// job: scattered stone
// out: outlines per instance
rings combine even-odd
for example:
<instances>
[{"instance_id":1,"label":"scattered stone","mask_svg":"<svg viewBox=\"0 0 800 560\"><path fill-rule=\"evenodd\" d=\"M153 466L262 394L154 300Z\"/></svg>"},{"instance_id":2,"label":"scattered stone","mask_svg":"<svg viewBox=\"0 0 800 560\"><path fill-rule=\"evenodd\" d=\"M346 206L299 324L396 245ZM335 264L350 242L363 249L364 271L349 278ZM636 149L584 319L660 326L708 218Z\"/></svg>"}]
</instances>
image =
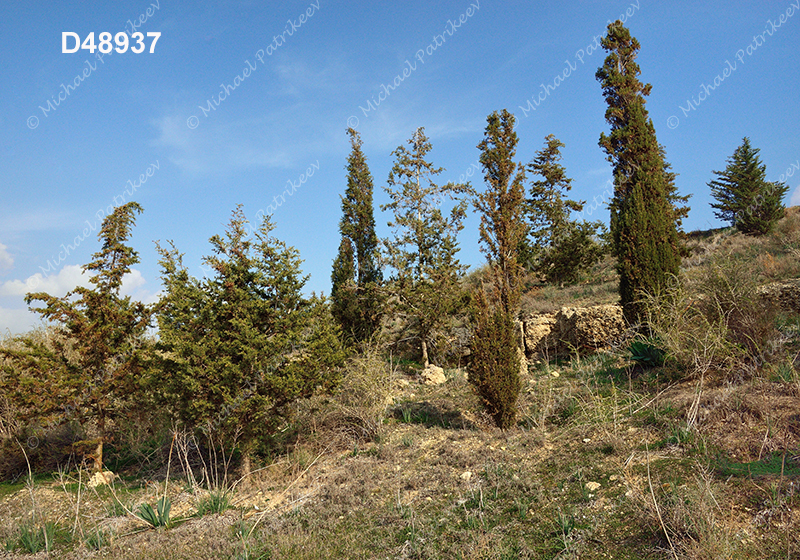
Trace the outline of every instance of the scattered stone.
<instances>
[{"instance_id":1,"label":"scattered stone","mask_svg":"<svg viewBox=\"0 0 800 560\"><path fill-rule=\"evenodd\" d=\"M422 372L421 376L423 384L430 385L437 385L444 384L447 380L443 368L431 364Z\"/></svg>"},{"instance_id":2,"label":"scattered stone","mask_svg":"<svg viewBox=\"0 0 800 560\"><path fill-rule=\"evenodd\" d=\"M472 477L472 472L468 471L466 471L460 475L460 478L465 481L469 481Z\"/></svg>"},{"instance_id":3,"label":"scattered stone","mask_svg":"<svg viewBox=\"0 0 800 560\"><path fill-rule=\"evenodd\" d=\"M589 492L593 492L601 488L601 484L597 482L592 481L588 482L587 482L585 486L586 488Z\"/></svg>"},{"instance_id":4,"label":"scattered stone","mask_svg":"<svg viewBox=\"0 0 800 560\"><path fill-rule=\"evenodd\" d=\"M91 478L87 484L88 487L93 488L104 485L109 485L114 480L116 476L113 472L109 471L105 471L101 472L96 472Z\"/></svg>"}]
</instances>

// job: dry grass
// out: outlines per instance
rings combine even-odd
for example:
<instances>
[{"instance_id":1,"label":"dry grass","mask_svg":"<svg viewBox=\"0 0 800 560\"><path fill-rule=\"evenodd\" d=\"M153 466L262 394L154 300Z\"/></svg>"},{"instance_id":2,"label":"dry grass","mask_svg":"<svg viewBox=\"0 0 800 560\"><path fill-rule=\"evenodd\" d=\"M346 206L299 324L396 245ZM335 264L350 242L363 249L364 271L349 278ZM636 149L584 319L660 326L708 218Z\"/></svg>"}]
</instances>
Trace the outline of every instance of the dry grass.
<instances>
[{"instance_id":1,"label":"dry grass","mask_svg":"<svg viewBox=\"0 0 800 560\"><path fill-rule=\"evenodd\" d=\"M615 270L615 261L610 257L606 256L601 262L595 265L582 277L578 283L561 287L541 283L535 276L529 276L525 282L528 289L521 299L521 315L525 316L533 314L554 312L563 307L576 307L614 303L619 301L618 286L618 276Z\"/></svg>"},{"instance_id":2,"label":"dry grass","mask_svg":"<svg viewBox=\"0 0 800 560\"><path fill-rule=\"evenodd\" d=\"M800 352L800 318L783 316L777 324L785 342L776 350L776 359L749 376L687 376L688 366L674 364L648 369L632 365L625 349L613 349L586 357L532 364L523 384L518 425L503 433L495 428L460 370L446 370L448 381L440 386L425 386L374 350L351 362L341 390L331 397L312 399L298 406L292 447L254 473L250 485L231 489L231 510L192 518L206 492L187 479L176 480L177 463L166 491L173 503L173 515L187 520L170 529L152 530L122 511L108 489L82 490L78 500L78 472L36 479L34 486L0 484L0 545L13 545L34 510L38 521L49 521L59 526L58 558L276 558L319 559L323 558L628 559L797 558L800 553L800 378L795 359ZM777 250L777 237L755 249L755 241L714 234L704 241L703 265L688 263L687 274L695 274L732 248L758 262L757 255L796 259L790 249ZM117 500L131 510L164 494L164 482L131 477L116 482ZM548 305L597 303L596 294L616 294L609 272L603 280L553 292ZM106 539L98 551L91 550L89 537L101 531ZM791 236L800 229L784 222L778 229ZM30 558L17 549L0 557ZM712 363L726 363L725 345ZM765 256L760 265L780 275ZM542 287L533 298L549 293Z\"/></svg>"},{"instance_id":3,"label":"dry grass","mask_svg":"<svg viewBox=\"0 0 800 560\"><path fill-rule=\"evenodd\" d=\"M60 545L61 557L78 558L154 558L605 558L610 549L616 558L667 558L672 556L654 509L657 504L679 558L782 558L797 549L798 519L793 512L800 504L793 475L762 478L719 475L717 454L735 462L758 458L756 447L764 446L763 455L797 445L798 424L790 412L800 406L794 384L762 380L759 391L721 386L703 391L701 421L687 430L686 417L695 397L695 384L653 383L659 372L637 373L621 353L608 353L561 363L547 363L531 369L520 406L524 413L518 426L504 433L494 428L461 374L452 371L446 384L430 388L396 372L390 394L395 404L388 408L377 437L353 447L347 439L320 452L318 441L311 437L253 476L252 486L232 493L232 509L222 514L195 517L169 530L147 530L129 516L108 515L112 498L107 490L85 491L78 510L84 534L103 529L108 542L96 553L80 538ZM35 493L38 512L70 528L76 517L75 473L63 490L57 481L37 480ZM23 487L0 501L0 543L10 540L30 511L30 495ZM125 504L152 503L163 491L163 483L119 482L117 492ZM189 493L186 482L173 480L168 489L176 516L191 516L197 509L198 495ZM738 412L741 429L731 430ZM777 550L783 555L764 555L763 550Z\"/></svg>"}]
</instances>

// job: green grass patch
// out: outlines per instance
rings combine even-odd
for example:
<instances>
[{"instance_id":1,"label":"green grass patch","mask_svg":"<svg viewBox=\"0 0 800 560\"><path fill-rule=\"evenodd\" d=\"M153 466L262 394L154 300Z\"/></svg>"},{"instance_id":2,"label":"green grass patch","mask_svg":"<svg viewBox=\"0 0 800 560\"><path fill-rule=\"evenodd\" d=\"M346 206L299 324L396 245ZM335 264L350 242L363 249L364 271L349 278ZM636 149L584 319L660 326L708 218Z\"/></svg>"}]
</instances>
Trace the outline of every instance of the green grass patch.
<instances>
[{"instance_id":1,"label":"green grass patch","mask_svg":"<svg viewBox=\"0 0 800 560\"><path fill-rule=\"evenodd\" d=\"M720 477L725 477L733 476L740 477L753 478L776 477L800 477L800 463L796 460L792 460L792 454L774 453L757 461L741 463L734 462L725 457L720 457L716 460L715 469Z\"/></svg>"},{"instance_id":2,"label":"green grass patch","mask_svg":"<svg viewBox=\"0 0 800 560\"><path fill-rule=\"evenodd\" d=\"M21 482L13 483L4 482L0 484L0 498L13 494L17 492L25 487L25 483Z\"/></svg>"}]
</instances>

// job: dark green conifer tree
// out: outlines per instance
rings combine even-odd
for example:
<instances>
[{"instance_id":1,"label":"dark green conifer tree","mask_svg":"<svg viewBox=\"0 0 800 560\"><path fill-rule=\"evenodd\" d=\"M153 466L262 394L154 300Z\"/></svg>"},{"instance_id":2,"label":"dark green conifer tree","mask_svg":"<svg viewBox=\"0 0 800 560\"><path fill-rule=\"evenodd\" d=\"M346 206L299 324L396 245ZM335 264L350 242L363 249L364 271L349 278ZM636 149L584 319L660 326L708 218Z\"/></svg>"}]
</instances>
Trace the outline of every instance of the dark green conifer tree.
<instances>
[{"instance_id":1,"label":"dark green conifer tree","mask_svg":"<svg viewBox=\"0 0 800 560\"><path fill-rule=\"evenodd\" d=\"M177 250L159 247L165 293L159 304L159 352L163 374L156 381L156 389L181 425L189 429L202 428L215 445L236 446L242 454L244 474L249 473L249 460L259 438L273 434L281 421L291 414L289 405L298 399L309 396L317 389L331 389L337 384L343 359L338 327L332 320L326 302L314 296L307 298L301 293L308 276L302 276L298 251L271 236L273 225L267 216L250 239L248 223L241 209L237 207L224 236L216 235L210 238L214 253L203 260L213 270L210 277L200 280L190 276Z\"/></svg>"},{"instance_id":2,"label":"dark green conifer tree","mask_svg":"<svg viewBox=\"0 0 800 560\"><path fill-rule=\"evenodd\" d=\"M342 200L342 217L339 227L342 240L332 269L332 312L347 339L358 342L370 339L380 328L383 304L380 289L382 278L379 262L378 242L373 211L373 180L361 148L362 142L358 133L354 129L348 128L352 148L346 169L348 173L346 190Z\"/></svg>"},{"instance_id":3,"label":"dark green conifer tree","mask_svg":"<svg viewBox=\"0 0 800 560\"><path fill-rule=\"evenodd\" d=\"M479 229L481 250L488 258L496 297L504 311L513 317L517 313L524 270L519 258L519 247L526 233L524 218L524 166L513 161L518 141L514 127L515 117L505 109L501 113L495 112L488 117L484 140L477 146L481 151L480 162L483 168L487 187L485 191L476 195L474 204L481 217Z\"/></svg>"},{"instance_id":4,"label":"dark green conifer tree","mask_svg":"<svg viewBox=\"0 0 800 560\"><path fill-rule=\"evenodd\" d=\"M719 177L708 184L717 203L712 203L717 218L727 221L743 233L749 235L762 235L770 232L775 224L783 215L784 207L782 201L789 189L788 184L766 181L766 167L761 161L758 155L760 149L752 148L749 138L745 137L741 145L735 151L724 171L713 171Z\"/></svg>"},{"instance_id":5,"label":"dark green conifer tree","mask_svg":"<svg viewBox=\"0 0 800 560\"><path fill-rule=\"evenodd\" d=\"M608 25L608 33L600 43L609 54L596 74L608 106L605 116L612 129L609 135L602 133L599 142L613 166L614 197L610 205L613 246L620 278L620 295L626 318L633 323L642 321L641 293L653 293L666 284L668 278L679 271L681 247L677 227L682 212L675 204L680 199L674 189L674 178L664 160L663 149L657 141L653 124L645 108L645 97L650 94L652 86L639 81L640 68L635 61L641 45L619 21Z\"/></svg>"},{"instance_id":6,"label":"dark green conifer tree","mask_svg":"<svg viewBox=\"0 0 800 560\"><path fill-rule=\"evenodd\" d=\"M524 220L524 166L514 161L518 139L514 130L515 118L507 110L491 113L487 120L484 139L478 146L481 151L480 161L484 171L486 190L475 195L474 206L481 216L480 233L481 249L488 258L492 285L488 293L481 287L474 298L473 319L475 326L472 340L469 379L499 428L506 429L512 427L516 420L518 395L521 389L520 371L525 359L514 320L517 316L524 270L519 261L519 249L526 232Z\"/></svg>"}]
</instances>

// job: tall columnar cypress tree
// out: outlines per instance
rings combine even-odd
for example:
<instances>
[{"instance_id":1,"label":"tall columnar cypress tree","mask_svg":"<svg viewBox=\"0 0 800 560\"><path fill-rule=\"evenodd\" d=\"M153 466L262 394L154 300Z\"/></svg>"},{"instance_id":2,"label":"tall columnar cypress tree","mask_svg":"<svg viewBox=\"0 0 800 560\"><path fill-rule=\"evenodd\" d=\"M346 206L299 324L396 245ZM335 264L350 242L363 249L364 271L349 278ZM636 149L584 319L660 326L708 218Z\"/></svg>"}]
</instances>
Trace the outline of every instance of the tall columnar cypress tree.
<instances>
[{"instance_id":1,"label":"tall columnar cypress tree","mask_svg":"<svg viewBox=\"0 0 800 560\"><path fill-rule=\"evenodd\" d=\"M664 160L663 149L657 141L653 124L645 107L645 96L650 94L652 86L639 81L640 70L635 60L641 45L618 20L608 26L608 33L601 43L608 55L596 74L608 106L605 117L611 128L609 136L602 132L599 143L613 166L615 192L611 204L611 229L620 280L620 295L626 318L632 322L641 321L643 311L639 302L642 292L654 292L679 270L681 250L677 226L683 211L675 205L680 199L674 189L674 178Z\"/></svg>"},{"instance_id":2,"label":"tall columnar cypress tree","mask_svg":"<svg viewBox=\"0 0 800 560\"><path fill-rule=\"evenodd\" d=\"M479 228L481 248L489 261L496 295L504 311L512 316L516 314L521 291L521 281L524 270L519 260L519 247L526 233L524 218L524 166L513 161L518 140L514 129L515 117L505 109L501 113L495 112L488 117L484 140L477 146L481 151L480 162L483 168L487 189L475 197L475 209L481 213L481 222Z\"/></svg>"},{"instance_id":3,"label":"tall columnar cypress tree","mask_svg":"<svg viewBox=\"0 0 800 560\"><path fill-rule=\"evenodd\" d=\"M394 238L385 241L388 262L394 270L391 288L396 308L406 318L407 332L419 342L423 364L427 367L429 363L428 347L435 329L456 312L463 308L465 300L458 281L467 267L458 262L456 255L459 250L457 236L462 229L468 202L462 198L469 190L469 185L450 183L438 186L432 179L444 170L434 167L426 158L432 147L422 128L418 128L408 142L410 149L400 146L392 153L397 158L388 178L386 191L392 202L381 206L381 211L392 210L394 218L388 225L394 229ZM454 203L448 215L443 212L441 206L446 198Z\"/></svg>"},{"instance_id":4,"label":"tall columnar cypress tree","mask_svg":"<svg viewBox=\"0 0 800 560\"><path fill-rule=\"evenodd\" d=\"M348 173L346 193L342 198L342 217L339 228L342 239L332 272L332 313L340 325L345 336L358 342L368 339L379 329L382 312L382 304L379 288L382 281L382 275L378 261L378 241L375 231L375 222L373 212L373 180L361 148L362 142L358 133L350 127L347 131L350 137L352 151L346 168Z\"/></svg>"},{"instance_id":5,"label":"tall columnar cypress tree","mask_svg":"<svg viewBox=\"0 0 800 560\"><path fill-rule=\"evenodd\" d=\"M766 181L766 166L762 164L758 156L759 150L751 147L749 139L745 137L742 144L735 151L724 171L713 171L719 177L708 184L717 203L710 205L716 209L715 216L730 223L743 233L749 235L761 235L769 232L777 221L783 214L784 207L782 201L789 188L786 184Z\"/></svg>"},{"instance_id":6,"label":"tall columnar cypress tree","mask_svg":"<svg viewBox=\"0 0 800 560\"><path fill-rule=\"evenodd\" d=\"M512 427L516 420L518 396L521 388L520 371L524 359L514 320L518 310L523 269L519 261L518 251L526 232L523 214L524 202L524 167L513 160L518 139L514 130L515 118L507 110L492 113L488 118L484 139L478 146L487 187L485 191L476 195L474 203L476 210L481 213L480 236L481 248L489 262L493 289L488 298L481 287L476 295L473 310L474 331L472 342L469 378L498 427L505 429Z\"/></svg>"}]
</instances>

